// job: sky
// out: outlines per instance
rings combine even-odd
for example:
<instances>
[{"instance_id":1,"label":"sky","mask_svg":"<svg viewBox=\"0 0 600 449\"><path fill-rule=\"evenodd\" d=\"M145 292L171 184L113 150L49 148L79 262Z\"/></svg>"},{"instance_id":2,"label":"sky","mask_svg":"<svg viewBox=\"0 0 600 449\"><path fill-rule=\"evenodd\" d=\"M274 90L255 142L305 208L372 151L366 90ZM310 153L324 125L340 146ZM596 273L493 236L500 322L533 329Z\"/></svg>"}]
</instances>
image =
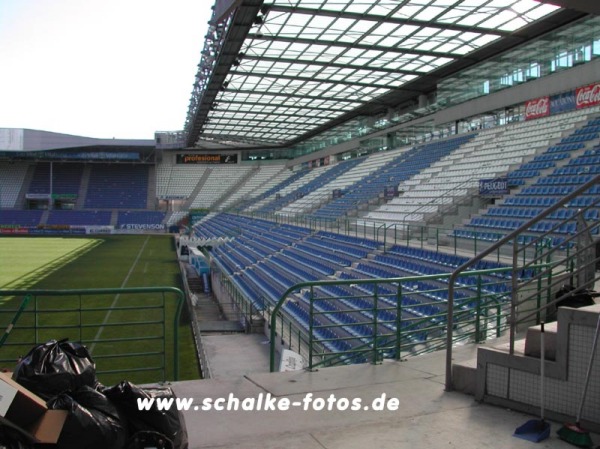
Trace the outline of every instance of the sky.
<instances>
[{"instance_id":1,"label":"sky","mask_svg":"<svg viewBox=\"0 0 600 449\"><path fill-rule=\"evenodd\" d=\"M195 76L214 0L0 0L0 128L25 128L98 138L137 139L154 139L154 131L174 131L183 129Z\"/></svg>"}]
</instances>

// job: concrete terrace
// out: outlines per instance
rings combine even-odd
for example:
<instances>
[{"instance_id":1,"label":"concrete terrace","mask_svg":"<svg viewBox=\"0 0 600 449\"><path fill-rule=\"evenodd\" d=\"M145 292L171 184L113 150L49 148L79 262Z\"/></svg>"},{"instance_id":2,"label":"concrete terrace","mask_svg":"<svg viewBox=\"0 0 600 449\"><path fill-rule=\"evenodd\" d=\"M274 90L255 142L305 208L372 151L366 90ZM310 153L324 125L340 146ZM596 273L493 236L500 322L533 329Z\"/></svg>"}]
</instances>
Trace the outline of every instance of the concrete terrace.
<instances>
[{"instance_id":1,"label":"concrete terrace","mask_svg":"<svg viewBox=\"0 0 600 449\"><path fill-rule=\"evenodd\" d=\"M190 449L211 448L234 449L274 448L330 449L475 448L528 448L536 444L513 436L515 428L537 417L486 404L476 402L473 397L459 392L445 392L444 387L445 352L439 352L399 362L387 362L381 365L358 365L328 368L313 372L301 371L282 373L267 373L258 364L247 365L235 357L220 357L213 368L216 378L199 381L187 381L174 384L173 388L179 397L193 398L200 407L205 398L228 398L231 393L241 401L245 398L257 398L268 393L279 399L288 398L291 403L302 402L307 393L326 400L333 394L336 398L361 399L363 406L382 396L398 399L398 410L394 411L304 411L302 406L291 406L289 411L189 411L184 413L189 435ZM573 446L557 438L556 432L564 423L552 422L551 436L536 446L546 448L567 448ZM454 351L455 361L469 360L476 355L476 345L469 345ZM246 357L253 355L259 358L266 356L266 345L246 345ZM228 353L227 347L235 341L236 336L227 336L222 354ZM600 436L591 435L595 442L600 442Z\"/></svg>"}]
</instances>

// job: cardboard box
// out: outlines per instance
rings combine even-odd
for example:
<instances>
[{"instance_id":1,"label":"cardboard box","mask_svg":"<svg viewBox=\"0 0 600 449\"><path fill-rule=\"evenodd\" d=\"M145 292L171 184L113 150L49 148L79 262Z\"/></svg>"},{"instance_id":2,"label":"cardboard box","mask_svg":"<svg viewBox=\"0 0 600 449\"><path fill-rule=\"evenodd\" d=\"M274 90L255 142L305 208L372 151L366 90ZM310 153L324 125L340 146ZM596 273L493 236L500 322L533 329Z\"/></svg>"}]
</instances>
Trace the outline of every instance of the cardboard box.
<instances>
[{"instance_id":1,"label":"cardboard box","mask_svg":"<svg viewBox=\"0 0 600 449\"><path fill-rule=\"evenodd\" d=\"M57 442L68 413L64 410L48 410L45 401L12 380L11 373L0 373L0 423L12 427L19 431L29 440L36 443L49 443L53 444Z\"/></svg>"}]
</instances>

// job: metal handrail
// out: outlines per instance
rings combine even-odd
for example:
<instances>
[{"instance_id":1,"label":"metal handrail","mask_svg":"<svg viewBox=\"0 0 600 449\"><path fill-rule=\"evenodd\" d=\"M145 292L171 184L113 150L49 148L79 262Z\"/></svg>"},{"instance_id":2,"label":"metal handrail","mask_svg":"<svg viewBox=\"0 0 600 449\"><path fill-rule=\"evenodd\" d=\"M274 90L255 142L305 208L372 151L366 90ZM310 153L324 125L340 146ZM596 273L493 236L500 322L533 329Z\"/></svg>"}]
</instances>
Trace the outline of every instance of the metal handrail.
<instances>
[{"instance_id":1,"label":"metal handrail","mask_svg":"<svg viewBox=\"0 0 600 449\"><path fill-rule=\"evenodd\" d=\"M315 287L348 285L357 285L355 286L374 284L398 284L398 290L403 283L411 281L422 281L431 280L450 279L452 273L441 273L437 274L379 279L349 279L335 280L315 281L298 283L290 287L282 294L280 298L270 311L270 369L272 373L275 369L275 344L277 340L277 320L280 310L288 299L290 295L303 289L312 289ZM473 270L463 274L466 276L479 276L512 271L511 267L500 268L477 270ZM550 264L543 264L534 268L545 268L549 268ZM401 302L402 293L399 293L398 302ZM313 295L311 295L311 305L313 301ZM450 326L446 322L445 326ZM447 306L450 307L450 302Z\"/></svg>"},{"instance_id":2,"label":"metal handrail","mask_svg":"<svg viewBox=\"0 0 600 449\"><path fill-rule=\"evenodd\" d=\"M450 392L453 388L452 381L452 356L453 320L454 284L458 276L465 270L506 244L512 242L512 260L513 270L511 296L511 320L510 324L511 354L514 349L514 341L516 329L515 315L516 316L515 298L518 280L516 275L517 259L518 253L517 249L518 241L517 237L525 232L532 226L544 219L557 210L595 185L600 183L600 174L596 176L570 193L563 197L553 205L549 207L502 238L454 270L449 279L448 302L448 311L447 318L448 328L446 354L445 379L445 389Z\"/></svg>"},{"instance_id":3,"label":"metal handrail","mask_svg":"<svg viewBox=\"0 0 600 449\"><path fill-rule=\"evenodd\" d=\"M157 293L172 293L176 295L177 302L173 320L173 372L174 380L179 380L179 324L184 301L184 294L179 288L173 287L138 287L134 288L109 288L87 289L41 290L43 289L19 290L0 290L0 297L11 297L24 296L28 297L47 296L60 296L58 297L71 296L103 295L132 294ZM102 310L112 310L109 307Z\"/></svg>"},{"instance_id":4,"label":"metal handrail","mask_svg":"<svg viewBox=\"0 0 600 449\"><path fill-rule=\"evenodd\" d=\"M438 196L434 198L430 201L426 203L419 206L418 208L411 212L409 214L413 214L424 208L429 206L434 203L438 199L447 197L451 193L456 190L463 188L469 188L465 185L473 181L481 179L480 177L472 177L447 191L445 191ZM406 227L406 220L408 215L402 219L402 226ZM455 204L453 202L451 205Z\"/></svg>"}]
</instances>

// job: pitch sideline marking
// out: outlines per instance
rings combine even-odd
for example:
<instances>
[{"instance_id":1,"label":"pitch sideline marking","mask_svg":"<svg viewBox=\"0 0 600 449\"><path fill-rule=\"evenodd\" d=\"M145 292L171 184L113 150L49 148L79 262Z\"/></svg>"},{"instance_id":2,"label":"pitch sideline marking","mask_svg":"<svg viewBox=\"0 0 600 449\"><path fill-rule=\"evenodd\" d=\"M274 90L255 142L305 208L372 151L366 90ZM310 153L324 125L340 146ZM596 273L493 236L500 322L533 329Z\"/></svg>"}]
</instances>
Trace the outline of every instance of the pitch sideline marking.
<instances>
[{"instance_id":1,"label":"pitch sideline marking","mask_svg":"<svg viewBox=\"0 0 600 449\"><path fill-rule=\"evenodd\" d=\"M93 353L96 343L103 331L105 326L109 319L113 309L120 298L120 294L117 294L114 299L102 323L95 336L92 344L89 348L90 354ZM142 246L127 275L119 288L123 288L127 283L141 256L149 240L150 236L148 235Z\"/></svg>"}]
</instances>

